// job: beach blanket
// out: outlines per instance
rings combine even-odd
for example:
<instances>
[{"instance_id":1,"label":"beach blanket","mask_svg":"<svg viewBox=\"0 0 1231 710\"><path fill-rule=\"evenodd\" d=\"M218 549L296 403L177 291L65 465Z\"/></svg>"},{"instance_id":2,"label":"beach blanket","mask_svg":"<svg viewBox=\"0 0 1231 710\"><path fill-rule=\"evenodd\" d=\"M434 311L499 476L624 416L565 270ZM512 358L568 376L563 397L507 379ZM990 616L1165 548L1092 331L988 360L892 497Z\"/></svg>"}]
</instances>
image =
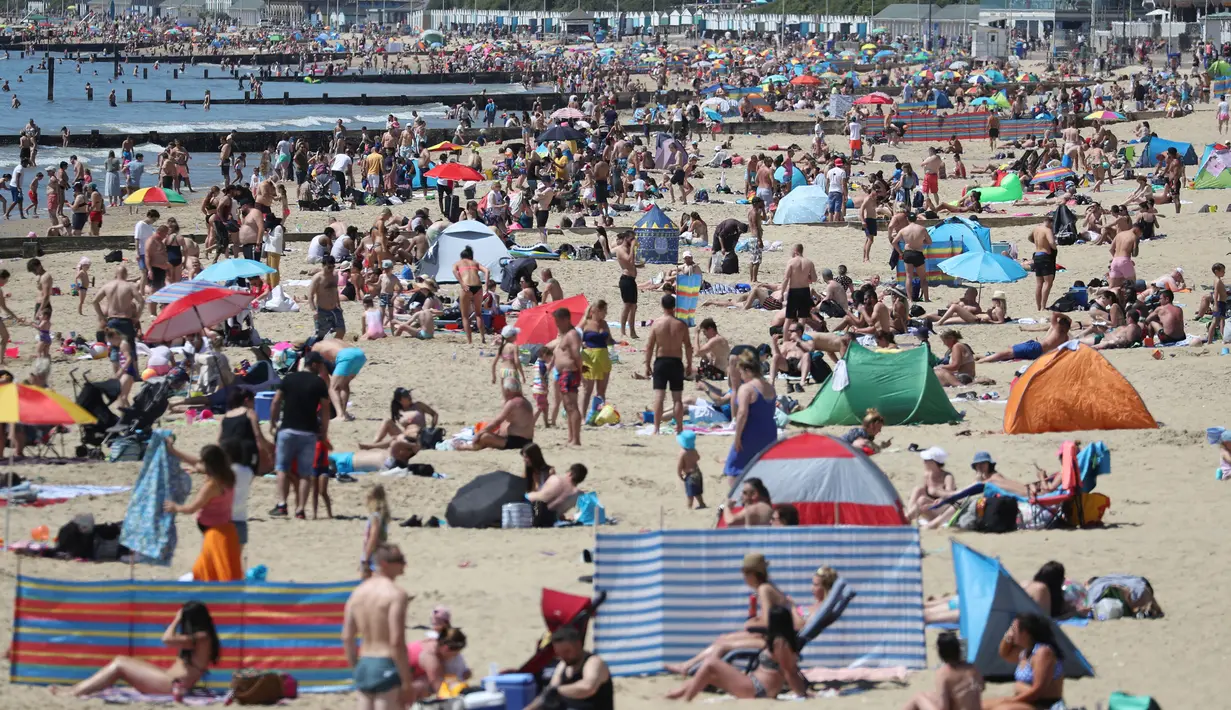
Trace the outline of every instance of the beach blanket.
<instances>
[{"instance_id":1,"label":"beach blanket","mask_svg":"<svg viewBox=\"0 0 1231 710\"><path fill-rule=\"evenodd\" d=\"M172 695L147 695L129 687L113 687L96 694L87 697L91 699L97 699L109 704L173 705L178 704ZM225 703L225 695L195 693L183 697L182 704L188 706L199 707Z\"/></svg>"},{"instance_id":2,"label":"beach blanket","mask_svg":"<svg viewBox=\"0 0 1231 710\"><path fill-rule=\"evenodd\" d=\"M676 318L684 322L690 327L694 327L696 310L699 300L699 295L704 275L698 274L691 275L677 276L676 281L676 307L675 314Z\"/></svg>"},{"instance_id":3,"label":"beach blanket","mask_svg":"<svg viewBox=\"0 0 1231 710\"><path fill-rule=\"evenodd\" d=\"M7 505L10 501L20 505L30 505L34 507L41 507L65 502L70 499L82 496L99 496L125 492L131 488L122 486L61 486L32 484L27 481L13 487L0 489L0 507Z\"/></svg>"},{"instance_id":4,"label":"beach blanket","mask_svg":"<svg viewBox=\"0 0 1231 710\"><path fill-rule=\"evenodd\" d=\"M703 295L720 295L739 294L746 293L751 290L749 284L738 284L712 283L710 287L700 292Z\"/></svg>"},{"instance_id":5,"label":"beach blanket","mask_svg":"<svg viewBox=\"0 0 1231 710\"><path fill-rule=\"evenodd\" d=\"M191 478L182 470L179 460L166 449L170 430L155 430L152 434L124 519L120 543L134 552L142 562L166 566L170 564L177 542L175 515L164 511L162 506L167 499L184 504L192 488Z\"/></svg>"}]
</instances>

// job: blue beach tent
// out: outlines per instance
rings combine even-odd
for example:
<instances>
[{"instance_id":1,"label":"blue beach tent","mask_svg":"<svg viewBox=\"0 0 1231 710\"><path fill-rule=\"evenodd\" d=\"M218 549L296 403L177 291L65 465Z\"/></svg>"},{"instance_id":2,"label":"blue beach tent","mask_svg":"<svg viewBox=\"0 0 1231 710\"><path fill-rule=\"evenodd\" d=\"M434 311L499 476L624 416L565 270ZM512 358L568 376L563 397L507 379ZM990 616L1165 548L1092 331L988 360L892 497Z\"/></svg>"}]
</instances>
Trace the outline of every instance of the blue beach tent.
<instances>
[{"instance_id":1,"label":"blue beach tent","mask_svg":"<svg viewBox=\"0 0 1231 710\"><path fill-rule=\"evenodd\" d=\"M1139 153L1136 167L1156 167L1158 163L1156 156L1161 153L1166 153L1168 149L1175 147L1184 165L1198 165L1198 156L1194 149L1193 144L1166 140L1155 136L1149 139L1147 143L1125 146L1135 148Z\"/></svg>"},{"instance_id":2,"label":"blue beach tent","mask_svg":"<svg viewBox=\"0 0 1231 710\"><path fill-rule=\"evenodd\" d=\"M1021 613L1035 613L1047 619L1048 614L1037 605L996 559L981 554L955 540L950 543L959 598L960 634L966 643L966 660L991 679L1012 678L1016 665L1006 661L997 653L1000 641L1016 616ZM1049 620L1054 636L1062 653L1065 678L1094 677L1093 667L1060 629L1054 620Z\"/></svg>"}]
</instances>

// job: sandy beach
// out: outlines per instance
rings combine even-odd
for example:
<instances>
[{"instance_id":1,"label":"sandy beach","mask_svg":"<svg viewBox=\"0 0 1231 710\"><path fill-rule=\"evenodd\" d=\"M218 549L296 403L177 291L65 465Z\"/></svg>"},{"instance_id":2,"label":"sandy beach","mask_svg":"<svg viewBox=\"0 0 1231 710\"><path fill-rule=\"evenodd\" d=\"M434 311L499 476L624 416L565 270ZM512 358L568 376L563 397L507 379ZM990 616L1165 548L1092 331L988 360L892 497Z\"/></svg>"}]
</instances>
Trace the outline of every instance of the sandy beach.
<instances>
[{"instance_id":1,"label":"sandy beach","mask_svg":"<svg viewBox=\"0 0 1231 710\"><path fill-rule=\"evenodd\" d=\"M1093 707L1115 690L1152 695L1168 708L1220 707L1227 687L1219 671L1228 661L1217 591L1231 584L1231 561L1219 551L1218 498L1228 484L1214 480L1218 451L1204 443L1204 428L1226 423L1226 360L1216 347L1168 347L1157 360L1149 348L1107 352L1108 360L1133 384L1160 425L1158 430L1010 436L1000 432L1010 381L1022 362L981 365L978 372L997 384L952 390L999 393L999 400L956 403L966 418L955 426L887 427L893 446L874 458L904 497L919 482L923 465L907 445L944 447L960 487L974 479L966 465L976 450L989 450L1009 478L1032 480L1035 465L1054 468L1056 448L1065 439L1103 440L1112 452L1113 472L1098 483L1111 502L1105 529L990 534L923 532L925 596L955 590L948 539L952 535L982 552L999 557L1019 581L1027 581L1042 562L1058 559L1075 581L1118 572L1148 577L1167 617L1153 621L1120 620L1064 629L1095 667L1097 677L1065 684L1068 705ZM579 558L593 543L593 530L441 530L393 527L389 536L409 557L402 585L413 596L410 623L426 623L432 607L446 604L471 641L464 655L480 677L491 663L513 667L528 657L543 630L537 604L542 586L587 595L592 588L577 579L594 571ZM271 581L334 581L354 578L361 543L364 493L377 481L386 485L395 517L441 515L456 490L479 474L496 470L521 471L516 452L429 452L415 457L449 476L443 480L362 475L357 483L332 483L334 520L269 519L275 483L259 479L252 484L246 565L266 564ZM689 511L674 468L678 447L672 436L638 436L632 423L651 401L650 384L632 377L643 369L643 341L620 345L607 399L622 412L626 426L583 430L581 449L567 449L561 428L535 431L549 463L561 469L580 461L591 469L584 488L596 491L623 534L648 529L710 527L715 511ZM361 343L369 361L352 390L353 423L334 422L330 437L339 452L371 439L385 416L394 386L413 387L416 398L435 407L449 433L496 415L501 395L491 376L491 345L467 345L461 335L441 333L431 342L394 338ZM1137 264L1139 278L1154 279L1181 265L1195 290L1176 297L1188 319L1213 281L1209 265L1229 258L1226 206L1231 192L1185 190L1182 215L1160 205L1162 240L1143 242ZM890 275L885 237L874 243L872 263L862 263L863 234L853 223L844 229L767 225L766 242L781 242L785 249L766 253L761 280L780 280L791 244L802 243L819 269L845 264L856 282ZM123 519L126 494L11 511L13 539L25 539L38 524L55 530L76 514L91 512L100 523ZM80 256L91 256L100 286L112 271L99 251L49 255L42 261L66 294L56 298L53 331L91 333L97 328L93 315L79 316L67 288ZM579 293L611 303L613 321L620 303L615 262L546 261L568 295ZM42 482L132 485L139 463L38 466L16 464L12 470ZM912 674L906 686L885 685L865 693L813 702L837 709L895 707L934 682L932 670ZM1054 298L1076 279L1104 278L1110 256L1104 246L1061 247ZM128 565L22 559L21 574L72 580L129 578ZM720 307L699 308L698 317L712 316L731 343L767 343L767 313ZM1202 104L1187 118L1152 121L1159 136L1203 146L1218 140L1212 104ZM617 703L624 708L662 710L676 704L660 698L677 680L661 677L617 679ZM3 685L0 704L15 710L101 706L50 694L44 687ZM202 540L194 524L180 520L178 552L170 569L136 566L137 579L173 579L190 570ZM959 327L977 356L1031 338L1013 324ZM722 502L722 464L731 440L723 437L698 438L710 505ZM274 342L308 336L310 313L260 314L257 329ZM34 283L22 260L7 260L9 305L23 316L34 306ZM101 380L111 373L107 360L81 362L55 355L51 386L71 394L70 369ZM696 184L728 202L695 206L711 228L726 217L744 218L746 207L712 191L720 171L707 168ZM807 145L808 137L773 135L771 122L735 138L733 152L745 155L774 143ZM217 439L217 425L168 416L164 421L188 450ZM1034 278L1004 285L1011 317L1045 319L1033 307ZM30 327L10 326L21 357L7 365L20 379L30 367L37 335ZM200 193L188 205L159 210L193 233L201 233ZM19 559L3 554L0 559L0 608L9 609ZM306 244L296 242L282 260L283 279L304 279ZM318 231L333 215L294 211L287 223L297 231ZM992 229L992 241L1010 241L1029 254L1029 226ZM104 234L131 234L134 218L121 206L106 218ZM331 695L300 699L295 707L318 710L349 705L353 697ZM965 141L968 169L990 162L987 142ZM876 147L918 165L929 144L912 143L900 148ZM1107 206L1125 201L1132 188L1118 181L1094 197ZM366 229L381 208L369 207L341 213L341 220ZM47 220L0 222L0 236L20 236ZM642 292L638 319L660 316L657 292ZM942 180L940 197L953 202L964 186L991 182ZM937 288L931 306L942 307L962 295L958 289ZM7 646L12 634L12 614L0 613L0 644ZM742 275L706 277L722 284L747 281L747 257L741 254ZM352 331L363 321L361 304L343 306ZM430 202L417 199L394 211L407 215ZM893 164L871 163L859 169L892 173ZM1112 129L1124 140L1135 124L1123 123ZM552 237L553 247L589 238ZM742 183L742 170L728 170L729 183ZM814 384L797 397L807 403L818 389ZM1044 213L1046 208L1005 208L1009 212ZM1214 214L1197 214L1203 203L1219 206ZM694 249L699 263L708 264L709 251ZM1190 323L1189 335L1203 334L1206 326ZM69 451L78 442L75 431L64 438ZM740 706L770 707L771 701L748 701ZM659 201L678 220L681 208ZM1009 689L993 686L986 695L1004 695ZM632 226L626 212L616 226ZM494 147L482 153L489 165Z\"/></svg>"}]
</instances>

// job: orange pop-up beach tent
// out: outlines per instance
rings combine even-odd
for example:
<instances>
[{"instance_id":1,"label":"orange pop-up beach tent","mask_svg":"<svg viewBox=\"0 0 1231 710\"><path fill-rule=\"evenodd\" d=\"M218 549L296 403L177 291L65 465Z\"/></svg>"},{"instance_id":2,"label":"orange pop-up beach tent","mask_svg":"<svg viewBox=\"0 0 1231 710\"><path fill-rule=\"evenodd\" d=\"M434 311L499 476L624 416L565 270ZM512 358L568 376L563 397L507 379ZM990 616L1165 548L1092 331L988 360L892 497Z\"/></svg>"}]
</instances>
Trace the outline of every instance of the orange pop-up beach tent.
<instances>
[{"instance_id":1,"label":"orange pop-up beach tent","mask_svg":"<svg viewBox=\"0 0 1231 710\"><path fill-rule=\"evenodd\" d=\"M1157 424L1134 387L1098 351L1071 340L1036 360L1014 383L1008 400L1004 422L1004 433L1024 434L1089 430L1138 429L1156 428Z\"/></svg>"}]
</instances>

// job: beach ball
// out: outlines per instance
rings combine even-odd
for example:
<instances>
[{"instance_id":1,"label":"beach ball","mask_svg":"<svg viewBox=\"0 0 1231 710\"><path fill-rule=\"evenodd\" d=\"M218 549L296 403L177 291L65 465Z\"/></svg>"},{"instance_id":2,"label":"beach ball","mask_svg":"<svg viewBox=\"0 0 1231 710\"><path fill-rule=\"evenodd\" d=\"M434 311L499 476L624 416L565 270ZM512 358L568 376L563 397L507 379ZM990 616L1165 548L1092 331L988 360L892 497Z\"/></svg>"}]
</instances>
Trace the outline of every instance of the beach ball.
<instances>
[{"instance_id":1,"label":"beach ball","mask_svg":"<svg viewBox=\"0 0 1231 710\"><path fill-rule=\"evenodd\" d=\"M94 359L100 359L107 356L109 348L107 344L102 342L96 342L91 347L92 355Z\"/></svg>"},{"instance_id":2,"label":"beach ball","mask_svg":"<svg viewBox=\"0 0 1231 710\"><path fill-rule=\"evenodd\" d=\"M157 372L152 368L145 368L141 373L141 377L142 381L148 381L152 378L157 377Z\"/></svg>"},{"instance_id":3,"label":"beach ball","mask_svg":"<svg viewBox=\"0 0 1231 710\"><path fill-rule=\"evenodd\" d=\"M31 536L33 540L40 542L47 542L50 538L50 531L47 525L41 525L31 530Z\"/></svg>"}]
</instances>

